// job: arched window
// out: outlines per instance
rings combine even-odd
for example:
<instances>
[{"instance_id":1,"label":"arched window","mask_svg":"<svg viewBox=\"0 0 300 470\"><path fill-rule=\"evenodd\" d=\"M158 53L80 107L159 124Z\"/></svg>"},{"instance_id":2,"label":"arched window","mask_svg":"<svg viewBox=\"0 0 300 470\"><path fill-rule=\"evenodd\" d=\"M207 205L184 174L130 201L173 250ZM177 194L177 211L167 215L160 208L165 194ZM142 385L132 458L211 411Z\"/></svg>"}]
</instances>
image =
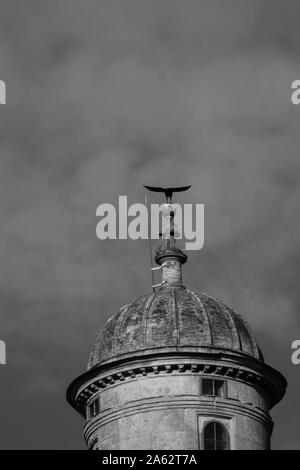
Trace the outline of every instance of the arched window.
<instances>
[{"instance_id":1,"label":"arched window","mask_svg":"<svg viewBox=\"0 0 300 470\"><path fill-rule=\"evenodd\" d=\"M218 422L209 422L204 428L204 450L230 450L229 440L229 436L228 432L225 427L225 426Z\"/></svg>"}]
</instances>

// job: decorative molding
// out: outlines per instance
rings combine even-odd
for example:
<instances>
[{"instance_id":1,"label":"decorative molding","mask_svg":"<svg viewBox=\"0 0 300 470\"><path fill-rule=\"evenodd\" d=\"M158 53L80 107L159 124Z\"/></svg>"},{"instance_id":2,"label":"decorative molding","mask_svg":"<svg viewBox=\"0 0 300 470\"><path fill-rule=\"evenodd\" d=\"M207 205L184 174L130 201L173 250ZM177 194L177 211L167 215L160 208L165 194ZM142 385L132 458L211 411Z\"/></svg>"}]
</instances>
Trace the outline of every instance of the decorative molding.
<instances>
[{"instance_id":1,"label":"decorative molding","mask_svg":"<svg viewBox=\"0 0 300 470\"><path fill-rule=\"evenodd\" d=\"M79 389L75 399L76 407L81 414L85 417L85 407L88 401L102 389L112 386L124 381L131 380L139 376L144 376L172 374L189 374L207 375L228 378L239 381L257 388L269 397L276 394L276 385L255 371L246 369L239 365L211 364L197 362L167 363L162 362L160 363L156 362L141 366L135 365L121 371L116 370L105 374L101 377L97 376L90 382L85 384Z\"/></svg>"},{"instance_id":2,"label":"decorative molding","mask_svg":"<svg viewBox=\"0 0 300 470\"><path fill-rule=\"evenodd\" d=\"M258 408L229 399L220 399L216 401L213 397L203 399L203 397L189 399L182 397L169 397L164 399L148 398L133 401L119 408L113 410L111 409L104 411L88 421L85 426L84 431L84 437L88 443L95 431L104 426L114 421L140 413L147 413L167 409L167 410L180 408L191 409L195 409L197 414L212 415L218 414L233 417L240 415L253 419L261 423L271 433L273 425L271 418L267 413Z\"/></svg>"}]
</instances>

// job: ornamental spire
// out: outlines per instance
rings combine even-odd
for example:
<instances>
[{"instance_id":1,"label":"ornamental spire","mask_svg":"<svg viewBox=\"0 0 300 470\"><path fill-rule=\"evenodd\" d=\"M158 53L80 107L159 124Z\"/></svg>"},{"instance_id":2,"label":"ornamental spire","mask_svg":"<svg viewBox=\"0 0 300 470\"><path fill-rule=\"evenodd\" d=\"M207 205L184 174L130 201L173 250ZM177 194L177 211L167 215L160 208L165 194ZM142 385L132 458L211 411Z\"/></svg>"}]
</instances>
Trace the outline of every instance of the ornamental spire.
<instances>
[{"instance_id":1,"label":"ornamental spire","mask_svg":"<svg viewBox=\"0 0 300 470\"><path fill-rule=\"evenodd\" d=\"M162 280L160 284L153 285L153 288L157 287L161 287L165 288L171 286L182 286L182 270L181 265L187 261L187 256L183 251L176 247L176 239L180 234L174 220L176 212L176 206L172 201L172 196L174 192L180 192L188 190L191 186L173 187L167 188L147 186L143 186L150 191L159 192L163 192L166 198L166 202L160 205L160 209L165 220L161 235L164 241L162 245L160 245L156 251L155 260L159 267L160 268L151 268L152 270L161 269L162 271Z\"/></svg>"}]
</instances>

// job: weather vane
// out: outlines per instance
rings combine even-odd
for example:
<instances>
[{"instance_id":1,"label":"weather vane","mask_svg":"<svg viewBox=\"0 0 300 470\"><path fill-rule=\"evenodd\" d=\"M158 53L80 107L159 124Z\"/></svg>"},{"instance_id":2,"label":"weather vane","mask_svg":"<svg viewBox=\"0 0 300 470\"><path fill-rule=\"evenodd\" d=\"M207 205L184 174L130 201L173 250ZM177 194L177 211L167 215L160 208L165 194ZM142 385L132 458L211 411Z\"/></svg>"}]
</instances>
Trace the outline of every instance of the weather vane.
<instances>
[{"instance_id":1,"label":"weather vane","mask_svg":"<svg viewBox=\"0 0 300 470\"><path fill-rule=\"evenodd\" d=\"M144 187L150 191L155 192L161 192L165 194L167 203L172 203L172 196L174 192L182 192L188 190L191 186L192 185L187 186L177 187L170 187L166 188L160 187L155 187L144 185Z\"/></svg>"},{"instance_id":2,"label":"weather vane","mask_svg":"<svg viewBox=\"0 0 300 470\"><path fill-rule=\"evenodd\" d=\"M187 190L192 186L170 187L165 188L161 187L156 187L144 185L145 188L150 191L164 193L166 198L166 202L160 205L160 209L165 220L165 222L162 227L162 233L159 234L165 241L164 245L158 248L156 252L158 254L161 250L166 251L172 251L179 250L175 248L175 238L181 236L177 226L174 222L174 219L176 211L176 205L172 203L172 196L174 192L182 192ZM151 264L152 278L153 290L154 292L156 287L160 287L165 281L163 283L155 284L154 281L153 271L163 268L163 264L158 267L153 267L152 262L152 256L151 237L149 237L150 262ZM147 197L145 195L145 199L147 206L148 204Z\"/></svg>"},{"instance_id":3,"label":"weather vane","mask_svg":"<svg viewBox=\"0 0 300 470\"><path fill-rule=\"evenodd\" d=\"M176 206L172 202L172 196L174 192L182 192L187 190L192 186L170 187L166 188L160 187L156 187L148 186L144 185L144 187L150 191L155 192L160 192L165 194L166 198L166 203L160 205L160 209L164 218L166 219L166 224L162 228L162 233L160 234L163 238L168 240L166 244L169 248L173 242L175 244L175 237L180 235L177 227L174 223L174 218L176 211Z\"/></svg>"}]
</instances>

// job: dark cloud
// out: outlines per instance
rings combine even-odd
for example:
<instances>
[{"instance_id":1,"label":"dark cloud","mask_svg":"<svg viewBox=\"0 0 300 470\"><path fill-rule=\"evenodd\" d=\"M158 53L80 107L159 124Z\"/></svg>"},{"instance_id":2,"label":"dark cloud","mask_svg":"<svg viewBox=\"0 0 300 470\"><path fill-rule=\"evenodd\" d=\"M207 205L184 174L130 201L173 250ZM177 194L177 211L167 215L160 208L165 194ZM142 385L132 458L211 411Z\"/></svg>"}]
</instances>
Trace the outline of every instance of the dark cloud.
<instances>
[{"instance_id":1,"label":"dark cloud","mask_svg":"<svg viewBox=\"0 0 300 470\"><path fill-rule=\"evenodd\" d=\"M7 105L0 108L0 172L1 272L0 276L1 338L7 341L8 365L0 370L4 382L2 415L7 423L1 437L2 448L74 448L83 446L80 420L65 402L64 391L69 381L84 370L89 348L108 314L151 288L146 242L99 242L95 235L97 205L103 202L117 202L119 194L126 194L132 202L143 201L142 184L192 184L193 188L181 201L205 203L206 242L204 251L190 254L190 261L184 270L185 282L193 289L206 291L227 301L245 316L257 334L268 361L286 375L290 383L287 397L272 414L276 420L274 447L299 448L298 418L299 372L290 362L290 343L299 336L298 308L299 246L299 111L290 103L290 83L299 77L299 3L295 1L266 0L144 1L63 1L11 0L2 4L0 19L0 78L7 81ZM15 436L16 423L19 428L18 443Z\"/></svg>"}]
</instances>

